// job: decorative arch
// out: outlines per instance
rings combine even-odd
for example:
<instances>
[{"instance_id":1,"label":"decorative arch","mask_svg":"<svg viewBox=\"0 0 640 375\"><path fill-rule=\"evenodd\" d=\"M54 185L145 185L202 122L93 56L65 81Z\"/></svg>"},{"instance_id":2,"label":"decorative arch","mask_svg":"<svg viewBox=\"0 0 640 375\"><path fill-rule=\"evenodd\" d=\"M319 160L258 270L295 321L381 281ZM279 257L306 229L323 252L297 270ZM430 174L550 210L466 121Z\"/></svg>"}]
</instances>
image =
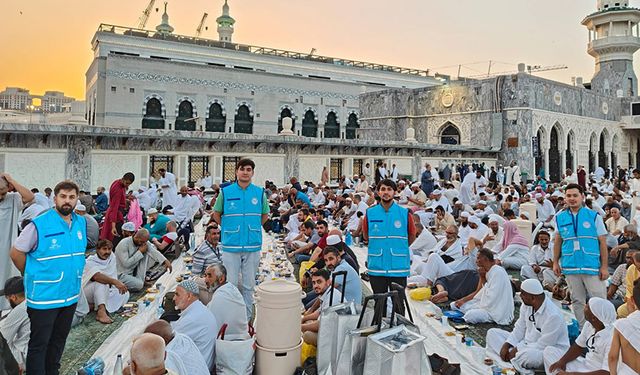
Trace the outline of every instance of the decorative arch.
<instances>
[{"instance_id":1,"label":"decorative arch","mask_svg":"<svg viewBox=\"0 0 640 375\"><path fill-rule=\"evenodd\" d=\"M195 100L187 96L183 96L177 100L175 108L175 116L178 117L179 115L179 110L180 104L184 102L185 101L187 101L191 103L193 113L193 117L197 117L197 108Z\"/></svg>"},{"instance_id":2,"label":"decorative arch","mask_svg":"<svg viewBox=\"0 0 640 375\"><path fill-rule=\"evenodd\" d=\"M338 115L336 111L330 108L327 112L324 130L324 138L340 138L340 128L339 119Z\"/></svg>"},{"instance_id":3,"label":"decorative arch","mask_svg":"<svg viewBox=\"0 0 640 375\"><path fill-rule=\"evenodd\" d=\"M307 107L304 113L302 123L302 136L316 138L318 133L318 122L317 113L313 107Z\"/></svg>"},{"instance_id":4,"label":"decorative arch","mask_svg":"<svg viewBox=\"0 0 640 375\"><path fill-rule=\"evenodd\" d=\"M235 109L235 114L237 117L240 108L243 106L245 106L248 108L250 117L252 118L254 117L254 113L252 105L248 102L246 101L242 101L238 103L237 102Z\"/></svg>"},{"instance_id":5,"label":"decorative arch","mask_svg":"<svg viewBox=\"0 0 640 375\"><path fill-rule=\"evenodd\" d=\"M234 132L237 133L252 134L253 130L253 113L249 104L245 102L239 104L236 108L234 122Z\"/></svg>"},{"instance_id":6,"label":"decorative arch","mask_svg":"<svg viewBox=\"0 0 640 375\"><path fill-rule=\"evenodd\" d=\"M546 154L545 152L548 148L549 143L547 133L547 129L543 126L539 126L535 133L537 138L537 150L533 150L534 158L535 161L534 166L534 175L538 175L542 174L546 177L546 170L545 172L546 162Z\"/></svg>"},{"instance_id":7,"label":"decorative arch","mask_svg":"<svg viewBox=\"0 0 640 375\"><path fill-rule=\"evenodd\" d=\"M295 131L295 126L296 118L295 114L293 110L290 106L285 104L286 105L281 106L278 115L278 127L277 131L278 135L283 129L282 124L282 119L285 117L290 117L292 120L292 126L291 131Z\"/></svg>"},{"instance_id":8,"label":"decorative arch","mask_svg":"<svg viewBox=\"0 0 640 375\"><path fill-rule=\"evenodd\" d=\"M207 131L220 132L224 133L226 125L226 111L223 102L216 99L214 99L209 102L206 113L206 121L205 130Z\"/></svg>"},{"instance_id":9,"label":"decorative arch","mask_svg":"<svg viewBox=\"0 0 640 375\"><path fill-rule=\"evenodd\" d=\"M351 111L348 115L346 129L346 139L355 139L357 136L357 130L359 127L359 122L358 115L356 111Z\"/></svg>"},{"instance_id":10,"label":"decorative arch","mask_svg":"<svg viewBox=\"0 0 640 375\"><path fill-rule=\"evenodd\" d=\"M196 120L193 118L197 117L197 111L196 113L195 103L190 97L184 97L179 100L176 109L175 130L179 130L196 131Z\"/></svg>"},{"instance_id":11,"label":"decorative arch","mask_svg":"<svg viewBox=\"0 0 640 375\"><path fill-rule=\"evenodd\" d=\"M447 121L441 126L437 133L438 135L438 143L440 144L457 145L461 144L461 133L459 127L451 121Z\"/></svg>"},{"instance_id":12,"label":"decorative arch","mask_svg":"<svg viewBox=\"0 0 640 375\"><path fill-rule=\"evenodd\" d=\"M206 111L206 117L209 118L210 114L209 110L210 111L212 104L214 104L214 103L219 105L222 111L221 114L226 117L226 108L223 101L216 98L212 99L208 102L208 103Z\"/></svg>"},{"instance_id":13,"label":"decorative arch","mask_svg":"<svg viewBox=\"0 0 640 375\"><path fill-rule=\"evenodd\" d=\"M618 158L618 154L621 150L620 140L619 139L618 134L613 134L611 145L610 162L610 164L612 171L615 171L617 166L619 163Z\"/></svg>"},{"instance_id":14,"label":"decorative arch","mask_svg":"<svg viewBox=\"0 0 640 375\"><path fill-rule=\"evenodd\" d=\"M313 107L309 106L305 108L304 111L306 113L310 111L312 112L314 116L314 119L317 123L318 119L317 109Z\"/></svg>"},{"instance_id":15,"label":"decorative arch","mask_svg":"<svg viewBox=\"0 0 640 375\"><path fill-rule=\"evenodd\" d=\"M562 135L562 131L561 126L556 122L551 128L549 135L548 161L549 175L550 181L555 182L559 182L561 177L561 172L560 147L563 142L564 138Z\"/></svg>"},{"instance_id":16,"label":"decorative arch","mask_svg":"<svg viewBox=\"0 0 640 375\"><path fill-rule=\"evenodd\" d=\"M574 153L577 148L575 134L573 130L569 130L566 138L565 159L565 169L572 169L575 173L574 160Z\"/></svg>"},{"instance_id":17,"label":"decorative arch","mask_svg":"<svg viewBox=\"0 0 640 375\"><path fill-rule=\"evenodd\" d=\"M152 94L145 97L142 113L143 118L142 121L142 129L164 129L165 127L166 107L165 109L164 101L162 97L156 94Z\"/></svg>"},{"instance_id":18,"label":"decorative arch","mask_svg":"<svg viewBox=\"0 0 640 375\"><path fill-rule=\"evenodd\" d=\"M296 117L293 107L287 104L285 104L280 107L278 118L280 121L282 112L286 109L291 113L291 116L292 120L296 120L297 119L297 115Z\"/></svg>"}]
</instances>

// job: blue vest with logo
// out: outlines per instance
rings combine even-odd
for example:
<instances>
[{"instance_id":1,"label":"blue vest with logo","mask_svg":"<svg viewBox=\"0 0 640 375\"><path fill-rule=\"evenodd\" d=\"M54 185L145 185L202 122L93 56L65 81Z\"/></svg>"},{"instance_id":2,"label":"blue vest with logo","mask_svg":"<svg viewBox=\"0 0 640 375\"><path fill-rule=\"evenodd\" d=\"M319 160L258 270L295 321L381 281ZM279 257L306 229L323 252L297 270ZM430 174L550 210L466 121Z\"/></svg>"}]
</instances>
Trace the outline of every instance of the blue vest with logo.
<instances>
[{"instance_id":1,"label":"blue vest with logo","mask_svg":"<svg viewBox=\"0 0 640 375\"><path fill-rule=\"evenodd\" d=\"M570 210L566 209L560 212L556 217L557 227L562 240L560 263L564 274L579 274L598 275L600 266L600 248L596 226L597 213L591 209L583 207L578 212L575 218Z\"/></svg>"},{"instance_id":2,"label":"blue vest with logo","mask_svg":"<svg viewBox=\"0 0 640 375\"><path fill-rule=\"evenodd\" d=\"M224 202L221 223L221 247L224 252L253 252L261 250L262 242L262 224L261 220L264 194L263 189L251 183L244 191L236 182L222 189Z\"/></svg>"},{"instance_id":3,"label":"blue vest with logo","mask_svg":"<svg viewBox=\"0 0 640 375\"><path fill-rule=\"evenodd\" d=\"M408 238L408 209L402 207L395 203L393 203L387 212L380 204L367 209L366 213L368 229L368 237L369 241L367 265L369 274L375 276L398 277L405 277L409 276L410 266L410 254Z\"/></svg>"},{"instance_id":4,"label":"blue vest with logo","mask_svg":"<svg viewBox=\"0 0 640 375\"><path fill-rule=\"evenodd\" d=\"M34 218L33 222L37 231L37 248L26 255L26 263L24 275L24 280L27 306L34 309L51 309L69 306L77 302L80 291L85 259L85 251L87 244L85 218L72 213L72 223L71 228L64 220L55 209L51 209Z\"/></svg>"}]
</instances>

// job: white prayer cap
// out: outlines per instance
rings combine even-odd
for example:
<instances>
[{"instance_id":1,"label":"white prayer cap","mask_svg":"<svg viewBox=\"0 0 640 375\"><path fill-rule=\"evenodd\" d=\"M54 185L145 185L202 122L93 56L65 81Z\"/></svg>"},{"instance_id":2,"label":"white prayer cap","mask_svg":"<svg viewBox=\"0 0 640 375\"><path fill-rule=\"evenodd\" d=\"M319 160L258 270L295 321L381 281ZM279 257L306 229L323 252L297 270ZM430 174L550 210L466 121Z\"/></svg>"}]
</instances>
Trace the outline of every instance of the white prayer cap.
<instances>
[{"instance_id":1,"label":"white prayer cap","mask_svg":"<svg viewBox=\"0 0 640 375\"><path fill-rule=\"evenodd\" d=\"M558 197L563 197L563 195L561 191L557 190L555 191L551 194L551 196Z\"/></svg>"},{"instance_id":2,"label":"white prayer cap","mask_svg":"<svg viewBox=\"0 0 640 375\"><path fill-rule=\"evenodd\" d=\"M460 217L463 217L468 219L470 216L470 214L468 212L464 211L460 213Z\"/></svg>"},{"instance_id":3,"label":"white prayer cap","mask_svg":"<svg viewBox=\"0 0 640 375\"><path fill-rule=\"evenodd\" d=\"M490 213L488 222L495 222L502 223L504 220L499 215L495 214L491 214Z\"/></svg>"},{"instance_id":4,"label":"white prayer cap","mask_svg":"<svg viewBox=\"0 0 640 375\"><path fill-rule=\"evenodd\" d=\"M181 282L181 283L177 285L179 286L186 290L186 291L195 295L199 295L199 288L196 282L192 280L188 279L190 280L185 280Z\"/></svg>"},{"instance_id":5,"label":"white prayer cap","mask_svg":"<svg viewBox=\"0 0 640 375\"><path fill-rule=\"evenodd\" d=\"M481 220L476 216L472 216L468 219L469 223L471 223L476 225L480 225L481 224Z\"/></svg>"},{"instance_id":6,"label":"white prayer cap","mask_svg":"<svg viewBox=\"0 0 640 375\"><path fill-rule=\"evenodd\" d=\"M534 295L539 295L544 293L544 290L540 282L536 279L528 279L524 281L523 281L521 285L521 290L529 294Z\"/></svg>"},{"instance_id":7,"label":"white prayer cap","mask_svg":"<svg viewBox=\"0 0 640 375\"><path fill-rule=\"evenodd\" d=\"M138 190L143 191L141 192L145 192L149 189L145 186L141 185Z\"/></svg>"},{"instance_id":8,"label":"white prayer cap","mask_svg":"<svg viewBox=\"0 0 640 375\"><path fill-rule=\"evenodd\" d=\"M332 246L342 242L340 236L338 235L329 235L326 241L327 245Z\"/></svg>"},{"instance_id":9,"label":"white prayer cap","mask_svg":"<svg viewBox=\"0 0 640 375\"><path fill-rule=\"evenodd\" d=\"M75 210L78 211L86 211L86 207L82 204L81 205L80 203L76 205Z\"/></svg>"},{"instance_id":10,"label":"white prayer cap","mask_svg":"<svg viewBox=\"0 0 640 375\"><path fill-rule=\"evenodd\" d=\"M543 195L540 193L536 193L534 197L535 197L535 199L543 198Z\"/></svg>"},{"instance_id":11,"label":"white prayer cap","mask_svg":"<svg viewBox=\"0 0 640 375\"><path fill-rule=\"evenodd\" d=\"M150 208L147 213L148 217L150 215L157 214L158 212L159 211L155 208Z\"/></svg>"},{"instance_id":12,"label":"white prayer cap","mask_svg":"<svg viewBox=\"0 0 640 375\"><path fill-rule=\"evenodd\" d=\"M487 205L487 202L485 200L481 200L477 202L479 203L477 204L486 205Z\"/></svg>"},{"instance_id":13,"label":"white prayer cap","mask_svg":"<svg viewBox=\"0 0 640 375\"><path fill-rule=\"evenodd\" d=\"M399 184L405 185L406 184L404 180L399 180L398 183Z\"/></svg>"},{"instance_id":14,"label":"white prayer cap","mask_svg":"<svg viewBox=\"0 0 640 375\"><path fill-rule=\"evenodd\" d=\"M132 222L127 222L122 225L122 230L132 232L136 231L135 230L135 224Z\"/></svg>"},{"instance_id":15,"label":"white prayer cap","mask_svg":"<svg viewBox=\"0 0 640 375\"><path fill-rule=\"evenodd\" d=\"M609 301L605 299L597 297L591 297L588 302L589 308L594 315L606 326L613 324L616 320L616 311L614 305Z\"/></svg>"},{"instance_id":16,"label":"white prayer cap","mask_svg":"<svg viewBox=\"0 0 640 375\"><path fill-rule=\"evenodd\" d=\"M519 213L521 214L519 215L524 216L529 220L531 219L531 217L529 213L529 212L524 211Z\"/></svg>"},{"instance_id":17,"label":"white prayer cap","mask_svg":"<svg viewBox=\"0 0 640 375\"><path fill-rule=\"evenodd\" d=\"M436 191L435 189L432 193L432 194L437 195L441 195L442 193L442 191L438 189Z\"/></svg>"},{"instance_id":18,"label":"white prayer cap","mask_svg":"<svg viewBox=\"0 0 640 375\"><path fill-rule=\"evenodd\" d=\"M416 187L420 187L420 184L418 183L413 183L411 186L411 188Z\"/></svg>"}]
</instances>

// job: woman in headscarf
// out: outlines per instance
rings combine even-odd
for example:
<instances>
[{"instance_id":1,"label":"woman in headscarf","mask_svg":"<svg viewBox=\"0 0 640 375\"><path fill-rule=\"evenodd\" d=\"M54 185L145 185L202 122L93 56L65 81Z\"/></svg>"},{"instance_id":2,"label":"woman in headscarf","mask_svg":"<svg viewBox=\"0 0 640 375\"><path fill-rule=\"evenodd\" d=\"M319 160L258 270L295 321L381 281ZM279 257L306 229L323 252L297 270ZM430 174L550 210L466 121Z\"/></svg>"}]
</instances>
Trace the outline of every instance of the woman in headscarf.
<instances>
[{"instance_id":1,"label":"woman in headscarf","mask_svg":"<svg viewBox=\"0 0 640 375\"><path fill-rule=\"evenodd\" d=\"M630 311L635 311L626 318L620 319L615 322L611 347L609 351L608 366L611 375L631 375L640 373L640 311L637 306L640 306L640 281L636 280L633 286L632 298L628 302L631 306L629 307Z\"/></svg>"},{"instance_id":2,"label":"woman in headscarf","mask_svg":"<svg viewBox=\"0 0 640 375\"><path fill-rule=\"evenodd\" d=\"M514 222L506 221L503 228L503 238L501 243L497 244L494 248L497 253L497 263L507 269L512 269L519 270L528 263L529 245L528 241L522 236Z\"/></svg>"},{"instance_id":3,"label":"woman in headscarf","mask_svg":"<svg viewBox=\"0 0 640 375\"><path fill-rule=\"evenodd\" d=\"M586 322L580 334L573 345L565 353L555 347L547 347L544 351L544 360L546 373L554 375L558 371L564 371L568 373L593 374L608 374L609 369L608 362L608 356L611 346L614 324L616 317L615 309L612 303L602 298L592 297L584 308ZM586 356L582 357L582 353L587 350Z\"/></svg>"}]
</instances>

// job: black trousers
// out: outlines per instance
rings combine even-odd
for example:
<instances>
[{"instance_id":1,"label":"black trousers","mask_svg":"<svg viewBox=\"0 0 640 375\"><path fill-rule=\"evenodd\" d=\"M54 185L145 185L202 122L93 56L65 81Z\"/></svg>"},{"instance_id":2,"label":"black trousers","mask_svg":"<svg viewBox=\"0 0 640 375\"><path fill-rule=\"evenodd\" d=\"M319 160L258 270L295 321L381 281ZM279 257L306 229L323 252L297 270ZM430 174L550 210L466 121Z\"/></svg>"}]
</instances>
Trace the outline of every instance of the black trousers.
<instances>
[{"instance_id":1,"label":"black trousers","mask_svg":"<svg viewBox=\"0 0 640 375\"><path fill-rule=\"evenodd\" d=\"M77 303L70 306L59 308L39 310L28 307L27 311L30 321L30 326L31 330L26 363L26 373L29 375L59 375L60 361L71 326Z\"/></svg>"},{"instance_id":2,"label":"black trousers","mask_svg":"<svg viewBox=\"0 0 640 375\"><path fill-rule=\"evenodd\" d=\"M377 276L369 275L370 279L370 284L374 294L387 293L392 289L390 287L392 283L396 283L406 288L407 282L407 277L391 277ZM399 298L398 300L394 300L394 309L396 313L403 315L405 309L403 303L403 299Z\"/></svg>"}]
</instances>

